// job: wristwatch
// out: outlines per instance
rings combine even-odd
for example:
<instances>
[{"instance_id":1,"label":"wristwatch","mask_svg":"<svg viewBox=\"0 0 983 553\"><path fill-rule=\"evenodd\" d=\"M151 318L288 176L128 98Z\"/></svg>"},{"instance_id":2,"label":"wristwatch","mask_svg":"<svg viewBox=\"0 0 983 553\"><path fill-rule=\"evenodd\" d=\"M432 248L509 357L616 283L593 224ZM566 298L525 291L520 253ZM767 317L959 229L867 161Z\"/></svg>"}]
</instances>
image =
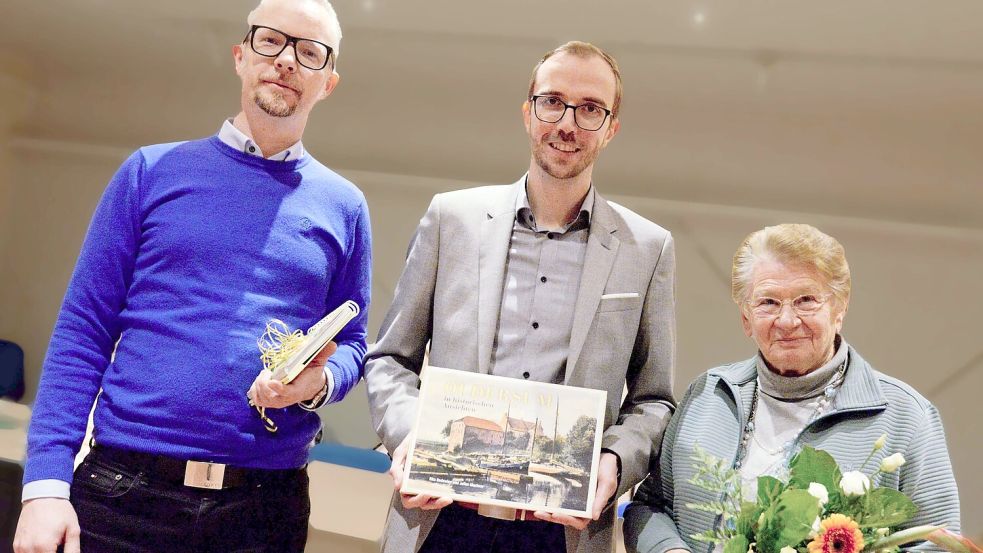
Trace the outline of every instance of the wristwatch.
<instances>
[{"instance_id":1,"label":"wristwatch","mask_svg":"<svg viewBox=\"0 0 983 553\"><path fill-rule=\"evenodd\" d=\"M303 409L309 411L314 411L324 405L327 399L331 376L329 373L327 368L325 366L325 381L323 386L311 399L299 402L298 405Z\"/></svg>"}]
</instances>

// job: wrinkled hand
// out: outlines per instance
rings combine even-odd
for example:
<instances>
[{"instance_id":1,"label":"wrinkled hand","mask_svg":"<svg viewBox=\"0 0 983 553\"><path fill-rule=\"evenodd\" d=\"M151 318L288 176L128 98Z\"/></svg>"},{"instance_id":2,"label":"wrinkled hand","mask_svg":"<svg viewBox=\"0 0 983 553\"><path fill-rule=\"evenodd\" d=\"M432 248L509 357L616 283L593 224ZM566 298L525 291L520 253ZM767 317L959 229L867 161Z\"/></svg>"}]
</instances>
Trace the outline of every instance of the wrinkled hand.
<instances>
[{"instance_id":1,"label":"wrinkled hand","mask_svg":"<svg viewBox=\"0 0 983 553\"><path fill-rule=\"evenodd\" d=\"M248 396L256 406L267 408L284 408L312 398L323 388L326 378L324 371L324 367L330 357L337 349L337 345L333 342L329 342L323 350L302 370L294 380L287 384L271 379L271 371L262 370L249 389Z\"/></svg>"},{"instance_id":2,"label":"wrinkled hand","mask_svg":"<svg viewBox=\"0 0 983 553\"><path fill-rule=\"evenodd\" d=\"M432 496L424 494L417 495L411 494L404 494L400 492L401 502L404 508L408 509L419 508L425 510L437 510L452 504L453 500L449 498ZM403 471L408 451L410 438L408 435L399 446L392 452L392 463L388 472L393 480L395 490L399 493L403 480Z\"/></svg>"},{"instance_id":3,"label":"wrinkled hand","mask_svg":"<svg viewBox=\"0 0 983 553\"><path fill-rule=\"evenodd\" d=\"M535 511L534 515L539 519L572 527L578 530L584 530L592 520L598 520L611 498L616 492L618 484L617 476L618 472L617 456L609 452L603 452L600 457L598 469L597 485L591 518L585 518L555 513L550 513L543 511Z\"/></svg>"},{"instance_id":4,"label":"wrinkled hand","mask_svg":"<svg viewBox=\"0 0 983 553\"><path fill-rule=\"evenodd\" d=\"M67 499L55 498L39 498L24 502L17 527L13 546L16 553L55 553L59 544L65 544L64 553L80 553L80 530L78 519L72 506Z\"/></svg>"}]
</instances>

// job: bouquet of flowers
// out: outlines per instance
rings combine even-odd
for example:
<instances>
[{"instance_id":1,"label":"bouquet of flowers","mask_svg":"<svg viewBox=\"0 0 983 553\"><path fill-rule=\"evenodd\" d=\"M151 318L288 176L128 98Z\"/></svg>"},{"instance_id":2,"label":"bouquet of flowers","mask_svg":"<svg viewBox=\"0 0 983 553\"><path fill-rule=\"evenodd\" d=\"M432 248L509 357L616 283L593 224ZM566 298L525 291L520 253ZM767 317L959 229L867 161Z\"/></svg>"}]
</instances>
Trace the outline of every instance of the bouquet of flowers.
<instances>
[{"instance_id":1,"label":"bouquet of flowers","mask_svg":"<svg viewBox=\"0 0 983 553\"><path fill-rule=\"evenodd\" d=\"M876 441L870 454L859 470L842 473L831 454L806 446L790 461L788 482L769 476L759 476L756 501L744 501L740 474L727 463L708 454L697 446L695 457L697 472L689 482L723 497L719 501L686 505L690 508L718 515L720 522L717 528L692 536L695 540L722 544L724 553L828 553L897 552L900 546L914 541L929 540L946 550L962 553L983 553L981 549L970 541L939 526L920 526L897 530L918 512L914 503L900 491L888 488L872 488L871 481L878 473L894 473L906 461L899 452L883 459L874 472L868 475L863 472L875 453L884 447L886 435Z\"/></svg>"}]
</instances>

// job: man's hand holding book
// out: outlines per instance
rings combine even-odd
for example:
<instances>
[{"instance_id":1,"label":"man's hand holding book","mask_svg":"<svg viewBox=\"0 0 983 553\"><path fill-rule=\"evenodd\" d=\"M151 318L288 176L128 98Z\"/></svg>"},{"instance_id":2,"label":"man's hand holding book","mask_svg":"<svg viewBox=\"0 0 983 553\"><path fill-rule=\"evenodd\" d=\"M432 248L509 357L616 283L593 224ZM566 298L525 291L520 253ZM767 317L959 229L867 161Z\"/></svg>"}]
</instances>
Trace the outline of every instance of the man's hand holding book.
<instances>
[{"instance_id":1,"label":"man's hand holding book","mask_svg":"<svg viewBox=\"0 0 983 553\"><path fill-rule=\"evenodd\" d=\"M277 425L265 413L266 408L283 408L298 404L306 410L313 410L324 403L332 387L325 365L337 348L334 338L361 310L353 301L347 301L322 319L305 333L300 330L290 330L284 322L274 319L267 323L266 331L258 341L263 367L246 394L250 404L256 408L266 427L271 432L277 432Z\"/></svg>"},{"instance_id":2,"label":"man's hand holding book","mask_svg":"<svg viewBox=\"0 0 983 553\"><path fill-rule=\"evenodd\" d=\"M337 350L337 345L333 341L327 343L323 350L318 354L314 358L288 385L275 378L272 372L267 370L261 371L252 384L248 394L255 406L267 408L284 408L313 398L325 387L326 379L324 367L330 357Z\"/></svg>"}]
</instances>

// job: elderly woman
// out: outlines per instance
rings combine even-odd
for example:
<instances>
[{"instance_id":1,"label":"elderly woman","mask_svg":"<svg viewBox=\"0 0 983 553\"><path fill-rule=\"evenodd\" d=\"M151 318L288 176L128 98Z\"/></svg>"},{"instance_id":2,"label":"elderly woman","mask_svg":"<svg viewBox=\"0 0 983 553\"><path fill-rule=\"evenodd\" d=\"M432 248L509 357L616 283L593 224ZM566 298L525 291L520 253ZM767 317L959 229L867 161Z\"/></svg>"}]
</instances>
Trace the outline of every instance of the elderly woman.
<instances>
[{"instance_id":1,"label":"elderly woman","mask_svg":"<svg viewBox=\"0 0 983 553\"><path fill-rule=\"evenodd\" d=\"M691 536L714 528L716 516L687 506L720 499L689 482L695 471L693 456L697 445L717 458L731 460L743 479L744 497L755 498L757 476L787 477L789 459L805 444L829 452L844 470L858 469L880 435L887 434L887 444L876 453L875 462L892 452L901 452L907 462L895 473L881 474L875 485L895 488L906 494L920 510L909 525L946 524L949 530L959 532L959 502L939 413L931 403L905 383L874 370L839 333L849 306L851 279L843 248L835 239L808 225L786 224L762 229L746 237L733 258L732 297L739 306L744 333L755 342L759 353L751 359L709 370L690 385L667 429L658 462L625 513L625 539L629 552L658 553L676 550L709 553L714 546L694 540Z\"/></svg>"}]
</instances>

